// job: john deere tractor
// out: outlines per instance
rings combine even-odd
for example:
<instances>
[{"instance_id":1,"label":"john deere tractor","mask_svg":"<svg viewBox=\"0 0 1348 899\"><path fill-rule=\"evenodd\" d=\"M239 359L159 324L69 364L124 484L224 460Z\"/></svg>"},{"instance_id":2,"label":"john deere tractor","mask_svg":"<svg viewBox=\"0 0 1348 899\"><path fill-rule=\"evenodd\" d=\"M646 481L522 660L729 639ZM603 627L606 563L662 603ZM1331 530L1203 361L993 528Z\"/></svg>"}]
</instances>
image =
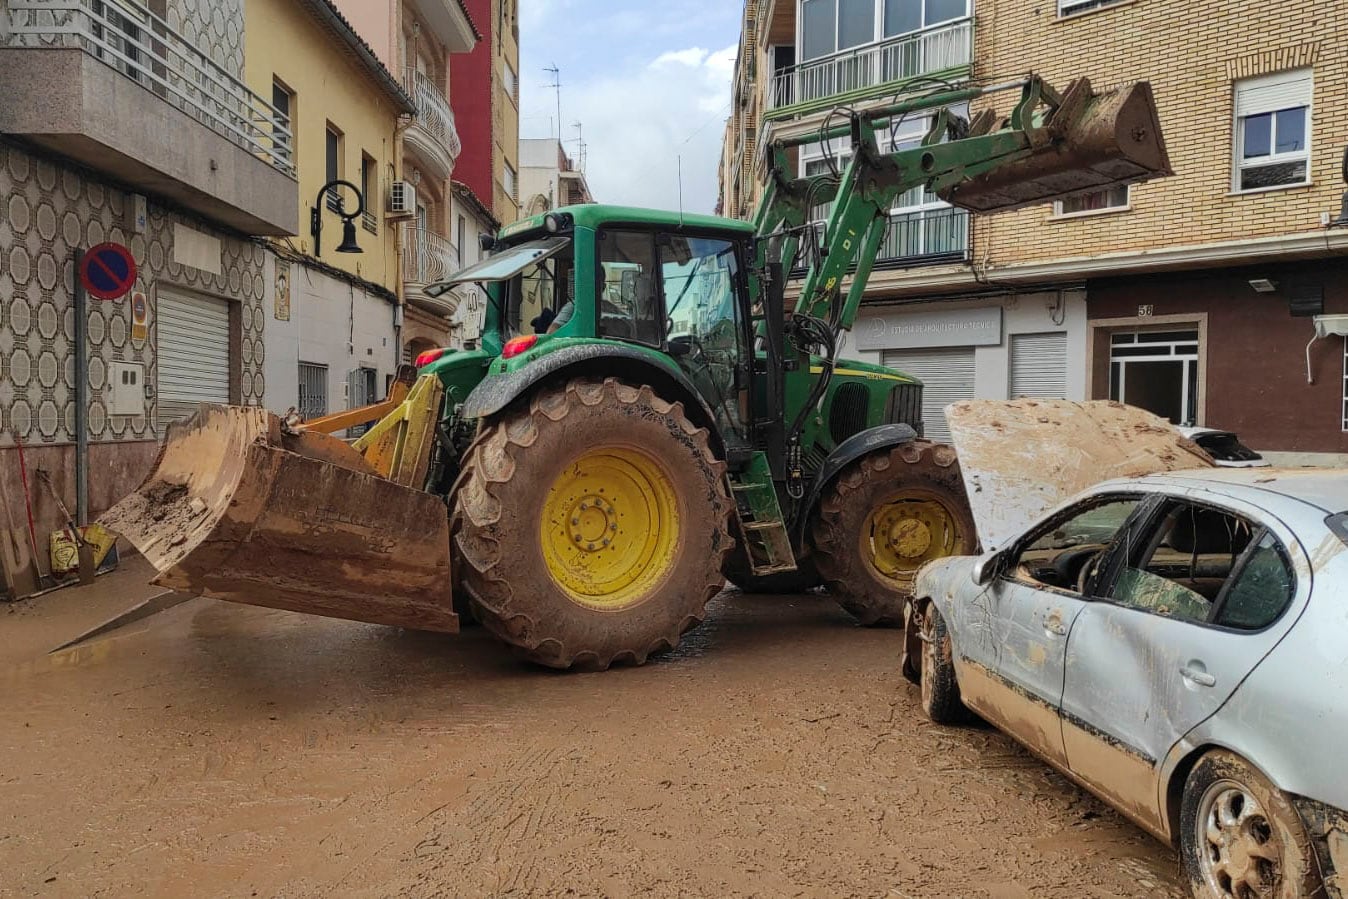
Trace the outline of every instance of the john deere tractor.
<instances>
[{"instance_id":1,"label":"john deere tractor","mask_svg":"<svg viewBox=\"0 0 1348 899\"><path fill-rule=\"evenodd\" d=\"M242 602L438 630L457 629L454 603L533 661L559 668L604 669L616 662L640 664L701 621L706 603L728 579L746 591L786 592L821 585L865 625L897 622L916 570L932 558L974 551L977 541L953 449L923 439L922 384L901 372L840 358L897 197L922 184L955 205L978 211L1009 209L1167 174L1168 164L1148 85L1096 96L1083 78L1059 95L1037 77L995 88L945 90L841 118L841 124L767 147L768 191L754 222L600 205L568 207L516 222L492 240L489 258L428 289L441 294L477 283L489 297L479 348L424 353L384 404L308 422L243 409L210 408L169 436L154 475L104 519L143 548L169 586ZM850 139L849 160L820 175L795 177L793 150L804 143ZM967 121L949 110L996 89L1016 89L1021 97L1008 121L986 112ZM916 148L884 147L899 119L930 115L933 126ZM352 447L329 435L353 423L380 420ZM834 208L821 230L810 211L831 200Z\"/></svg>"}]
</instances>

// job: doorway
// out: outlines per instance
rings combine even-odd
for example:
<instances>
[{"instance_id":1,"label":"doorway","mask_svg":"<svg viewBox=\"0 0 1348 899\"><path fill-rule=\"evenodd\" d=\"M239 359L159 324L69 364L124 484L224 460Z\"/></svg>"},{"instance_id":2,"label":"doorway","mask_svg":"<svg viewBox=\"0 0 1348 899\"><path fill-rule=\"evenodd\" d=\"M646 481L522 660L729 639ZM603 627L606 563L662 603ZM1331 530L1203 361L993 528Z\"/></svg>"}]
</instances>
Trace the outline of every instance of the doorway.
<instances>
[{"instance_id":1,"label":"doorway","mask_svg":"<svg viewBox=\"0 0 1348 899\"><path fill-rule=\"evenodd\" d=\"M1109 398L1150 411L1178 425L1193 426L1198 422L1199 366L1199 332L1196 328L1159 331L1118 331L1110 334L1109 361Z\"/></svg>"}]
</instances>

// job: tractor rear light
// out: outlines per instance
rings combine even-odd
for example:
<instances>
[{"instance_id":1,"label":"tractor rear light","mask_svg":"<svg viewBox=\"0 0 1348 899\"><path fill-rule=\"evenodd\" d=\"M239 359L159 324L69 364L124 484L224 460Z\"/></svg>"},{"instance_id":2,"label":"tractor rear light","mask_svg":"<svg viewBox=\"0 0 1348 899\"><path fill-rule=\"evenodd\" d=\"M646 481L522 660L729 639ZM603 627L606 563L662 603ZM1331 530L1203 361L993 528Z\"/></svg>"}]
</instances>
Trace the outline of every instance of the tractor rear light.
<instances>
[{"instance_id":1,"label":"tractor rear light","mask_svg":"<svg viewBox=\"0 0 1348 899\"><path fill-rule=\"evenodd\" d=\"M506 343L503 348L501 354L503 359L509 359L521 354L533 347L537 343L538 335L526 335L513 338Z\"/></svg>"},{"instance_id":2,"label":"tractor rear light","mask_svg":"<svg viewBox=\"0 0 1348 899\"><path fill-rule=\"evenodd\" d=\"M418 368L428 365L437 360L446 354L449 350L442 348L424 351L416 357L414 365Z\"/></svg>"}]
</instances>

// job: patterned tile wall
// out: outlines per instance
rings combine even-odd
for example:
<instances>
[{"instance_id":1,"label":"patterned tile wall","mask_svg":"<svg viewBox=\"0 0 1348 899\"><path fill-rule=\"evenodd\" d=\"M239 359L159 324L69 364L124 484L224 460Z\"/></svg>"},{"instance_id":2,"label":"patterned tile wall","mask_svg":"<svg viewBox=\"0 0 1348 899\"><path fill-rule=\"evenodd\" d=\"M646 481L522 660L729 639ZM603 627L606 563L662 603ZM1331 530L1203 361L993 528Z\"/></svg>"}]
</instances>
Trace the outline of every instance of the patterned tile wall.
<instances>
[{"instance_id":1,"label":"patterned tile wall","mask_svg":"<svg viewBox=\"0 0 1348 899\"><path fill-rule=\"evenodd\" d=\"M73 250L111 240L128 245L141 270L135 289L146 294L149 307L148 340L133 340L129 298L113 302L89 301L89 428L91 441L158 439L154 401L147 402L147 415L132 417L108 415L108 364L116 360L144 363L147 383L156 386L156 286L176 286L241 302L241 395L246 405L263 403L264 248L252 242L216 234L206 226L150 203L146 233L133 235L127 227L130 196L78 170L45 160L23 149L0 143L0 445L12 444L11 429L33 443L74 442L74 373ZM173 253L173 228L177 222L221 239L221 274L215 275L176 262Z\"/></svg>"},{"instance_id":2,"label":"patterned tile wall","mask_svg":"<svg viewBox=\"0 0 1348 899\"><path fill-rule=\"evenodd\" d=\"M243 0L168 0L165 18L170 27L177 31L192 44L209 55L213 61L227 70L236 78L243 80L244 50L244 19Z\"/></svg>"}]
</instances>

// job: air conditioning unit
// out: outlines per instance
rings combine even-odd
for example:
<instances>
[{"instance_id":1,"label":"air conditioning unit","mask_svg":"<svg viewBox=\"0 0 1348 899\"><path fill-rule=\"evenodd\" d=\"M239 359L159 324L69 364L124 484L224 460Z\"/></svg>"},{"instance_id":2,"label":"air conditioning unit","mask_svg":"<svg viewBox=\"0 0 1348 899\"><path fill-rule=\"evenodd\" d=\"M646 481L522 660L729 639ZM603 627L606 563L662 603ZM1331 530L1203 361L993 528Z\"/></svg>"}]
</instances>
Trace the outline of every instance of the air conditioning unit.
<instances>
[{"instance_id":1,"label":"air conditioning unit","mask_svg":"<svg viewBox=\"0 0 1348 899\"><path fill-rule=\"evenodd\" d=\"M390 191L388 213L394 216L410 216L416 214L416 187L408 181L399 180L392 183Z\"/></svg>"}]
</instances>

